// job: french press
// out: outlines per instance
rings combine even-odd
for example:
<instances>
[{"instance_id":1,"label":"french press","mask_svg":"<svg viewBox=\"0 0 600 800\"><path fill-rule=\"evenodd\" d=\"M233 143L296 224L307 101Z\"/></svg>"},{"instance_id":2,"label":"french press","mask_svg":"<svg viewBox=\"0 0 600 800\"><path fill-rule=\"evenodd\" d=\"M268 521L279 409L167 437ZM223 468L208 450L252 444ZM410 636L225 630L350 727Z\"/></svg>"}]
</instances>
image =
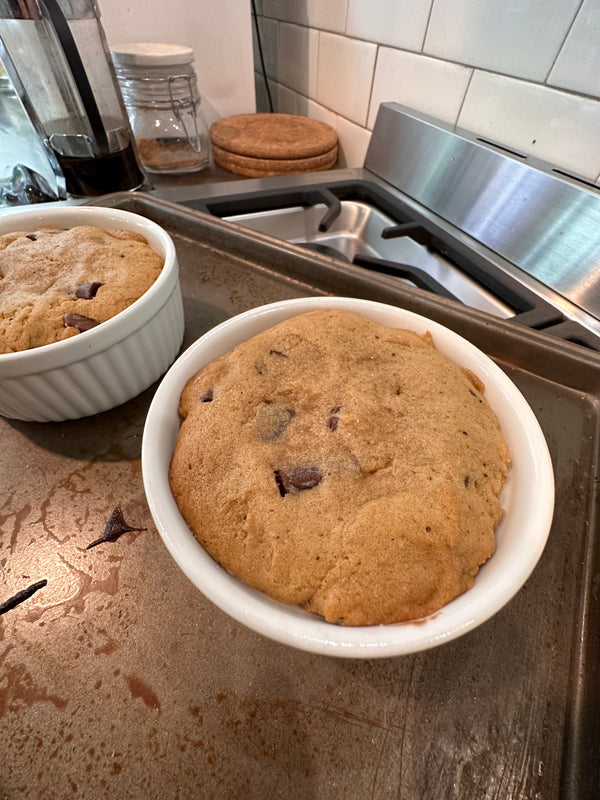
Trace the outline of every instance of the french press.
<instances>
[{"instance_id":1,"label":"french press","mask_svg":"<svg viewBox=\"0 0 600 800\"><path fill-rule=\"evenodd\" d=\"M138 160L128 118L117 83L95 0L0 0L0 57L37 132L42 138L51 158L56 160L64 176L67 191L74 196L93 196L115 191L139 188L146 181Z\"/></svg>"}]
</instances>

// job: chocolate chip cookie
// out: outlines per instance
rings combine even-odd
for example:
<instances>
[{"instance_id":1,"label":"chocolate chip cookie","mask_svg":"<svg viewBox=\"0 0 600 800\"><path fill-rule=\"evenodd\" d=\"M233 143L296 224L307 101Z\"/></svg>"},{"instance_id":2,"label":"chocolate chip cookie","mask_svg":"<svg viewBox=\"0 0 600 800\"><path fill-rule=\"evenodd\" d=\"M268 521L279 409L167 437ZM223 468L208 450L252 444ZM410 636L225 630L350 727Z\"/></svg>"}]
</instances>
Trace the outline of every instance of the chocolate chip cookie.
<instances>
[{"instance_id":1,"label":"chocolate chip cookie","mask_svg":"<svg viewBox=\"0 0 600 800\"><path fill-rule=\"evenodd\" d=\"M63 340L87 330L111 318L140 298L154 282L162 270L163 260L139 233L123 230L109 231L93 226L77 226L69 229L53 228L8 233L0 236L0 353L17 352Z\"/></svg>"},{"instance_id":2,"label":"chocolate chip cookie","mask_svg":"<svg viewBox=\"0 0 600 800\"><path fill-rule=\"evenodd\" d=\"M429 615L471 587L478 569L495 550L495 530L504 513L498 499L509 464L509 453L479 378L440 354L430 337L386 327L344 310L320 310L296 316L252 338L198 372L188 381L180 399L181 426L170 469L170 486L184 518L206 551L236 578L284 603L296 604L336 624L363 625L400 622Z\"/></svg>"}]
</instances>

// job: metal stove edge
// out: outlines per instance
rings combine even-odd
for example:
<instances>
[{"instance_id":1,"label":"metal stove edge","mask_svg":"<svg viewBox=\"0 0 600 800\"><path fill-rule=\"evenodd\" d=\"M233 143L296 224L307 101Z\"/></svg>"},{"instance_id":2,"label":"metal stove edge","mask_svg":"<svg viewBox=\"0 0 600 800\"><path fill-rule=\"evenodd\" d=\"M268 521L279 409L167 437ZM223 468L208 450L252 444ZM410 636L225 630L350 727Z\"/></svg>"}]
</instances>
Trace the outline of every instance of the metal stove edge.
<instances>
[{"instance_id":1,"label":"metal stove edge","mask_svg":"<svg viewBox=\"0 0 600 800\"><path fill-rule=\"evenodd\" d=\"M354 181L365 181L381 187L422 214L429 216L475 250L483 253L515 280L557 307L565 316L600 337L600 289L597 281L600 266L600 189L565 173L542 161L503 149L472 134L395 103L384 103L380 107L363 167L335 169L322 172L161 188L153 192L157 197L185 204L200 200L208 203L230 197L247 197L266 192L276 195L279 190Z\"/></svg>"}]
</instances>

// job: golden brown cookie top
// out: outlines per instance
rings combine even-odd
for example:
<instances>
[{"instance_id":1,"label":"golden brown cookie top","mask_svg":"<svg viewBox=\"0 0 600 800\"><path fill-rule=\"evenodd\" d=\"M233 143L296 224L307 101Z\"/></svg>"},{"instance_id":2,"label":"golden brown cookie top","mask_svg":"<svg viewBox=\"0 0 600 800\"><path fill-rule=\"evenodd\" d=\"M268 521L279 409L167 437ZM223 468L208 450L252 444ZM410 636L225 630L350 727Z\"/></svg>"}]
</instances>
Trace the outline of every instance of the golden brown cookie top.
<instances>
[{"instance_id":1,"label":"golden brown cookie top","mask_svg":"<svg viewBox=\"0 0 600 800\"><path fill-rule=\"evenodd\" d=\"M108 319L123 310L141 296L157 278L163 266L163 259L148 244L141 234L125 230L109 231L93 226L77 226L69 229L44 227L38 230L12 232L0 236L0 353L20 351L62 340Z\"/></svg>"},{"instance_id":2,"label":"golden brown cookie top","mask_svg":"<svg viewBox=\"0 0 600 800\"><path fill-rule=\"evenodd\" d=\"M283 602L295 603L332 621L352 625L397 622L430 614L471 586L479 566L494 552L494 531L503 514L498 497L510 459L495 416L484 397L480 380L439 353L428 336L382 326L358 315L336 310L323 310L300 315L263 332L202 369L187 383L181 398L182 425L171 467L171 488L184 517L206 550L237 578Z\"/></svg>"}]
</instances>

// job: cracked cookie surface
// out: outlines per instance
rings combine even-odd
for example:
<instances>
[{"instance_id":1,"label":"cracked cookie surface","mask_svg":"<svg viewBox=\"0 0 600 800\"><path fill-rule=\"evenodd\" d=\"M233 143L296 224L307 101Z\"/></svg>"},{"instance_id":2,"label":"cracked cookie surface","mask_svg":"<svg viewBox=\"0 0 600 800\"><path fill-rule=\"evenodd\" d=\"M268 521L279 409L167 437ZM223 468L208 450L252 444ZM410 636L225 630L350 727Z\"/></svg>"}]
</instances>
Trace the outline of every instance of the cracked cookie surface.
<instances>
[{"instance_id":1,"label":"cracked cookie surface","mask_svg":"<svg viewBox=\"0 0 600 800\"><path fill-rule=\"evenodd\" d=\"M66 229L48 227L33 231L19 231L0 235L0 353L18 352L70 338L109 319L126 308L145 293L162 271L163 260L137 232L122 230L108 231L98 227L85 225Z\"/></svg>"},{"instance_id":2,"label":"cracked cookie surface","mask_svg":"<svg viewBox=\"0 0 600 800\"><path fill-rule=\"evenodd\" d=\"M204 548L236 578L284 603L297 604L337 624L364 625L398 622L429 615L472 586L475 574L495 550L495 530L503 514L498 498L510 460L507 449L480 380L436 351L430 337L379 325L358 315L335 309L300 314L248 340L192 377L182 392L180 407L182 423L170 469L170 486L183 516Z\"/></svg>"}]
</instances>

